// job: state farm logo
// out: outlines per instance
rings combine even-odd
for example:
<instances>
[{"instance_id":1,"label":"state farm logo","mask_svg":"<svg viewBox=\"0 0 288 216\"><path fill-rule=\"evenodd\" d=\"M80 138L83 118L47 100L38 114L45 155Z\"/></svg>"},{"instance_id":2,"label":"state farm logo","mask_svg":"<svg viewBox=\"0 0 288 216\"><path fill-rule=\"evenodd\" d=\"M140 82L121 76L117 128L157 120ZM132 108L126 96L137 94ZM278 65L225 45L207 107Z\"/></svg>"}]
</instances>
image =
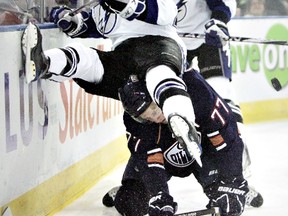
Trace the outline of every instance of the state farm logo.
<instances>
[{"instance_id":1,"label":"state farm logo","mask_svg":"<svg viewBox=\"0 0 288 216\"><path fill-rule=\"evenodd\" d=\"M177 140L171 147L164 152L164 157L167 162L176 167L186 167L190 165L195 159L188 155L186 153Z\"/></svg>"}]
</instances>

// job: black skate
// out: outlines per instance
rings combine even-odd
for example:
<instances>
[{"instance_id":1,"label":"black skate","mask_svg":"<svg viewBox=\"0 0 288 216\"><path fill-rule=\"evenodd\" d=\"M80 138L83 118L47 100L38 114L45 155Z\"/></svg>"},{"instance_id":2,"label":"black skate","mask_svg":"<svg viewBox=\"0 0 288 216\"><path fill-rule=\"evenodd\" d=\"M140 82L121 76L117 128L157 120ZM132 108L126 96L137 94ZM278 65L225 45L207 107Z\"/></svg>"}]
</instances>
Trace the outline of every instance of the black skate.
<instances>
[{"instance_id":1,"label":"black skate","mask_svg":"<svg viewBox=\"0 0 288 216\"><path fill-rule=\"evenodd\" d=\"M107 207L113 207L114 205L115 198L117 193L120 188L120 186L118 186L113 188L105 194L102 200L103 205L105 205Z\"/></svg>"},{"instance_id":2,"label":"black skate","mask_svg":"<svg viewBox=\"0 0 288 216\"><path fill-rule=\"evenodd\" d=\"M201 155L202 152L200 144L200 140L195 127L193 123L191 121L191 123L184 117L176 113L172 113L174 114L170 114L168 118L168 122L169 126L175 137L179 142L188 154L197 161L197 162L202 168Z\"/></svg>"},{"instance_id":3,"label":"black skate","mask_svg":"<svg viewBox=\"0 0 288 216\"><path fill-rule=\"evenodd\" d=\"M22 49L22 54L24 59L25 69L25 74L26 82L29 83L37 80L41 78L48 78L52 75L48 72L49 65L49 61L45 56L43 52L42 45L42 36L40 31L38 27L30 22L26 28L24 30L21 41Z\"/></svg>"},{"instance_id":4,"label":"black skate","mask_svg":"<svg viewBox=\"0 0 288 216\"><path fill-rule=\"evenodd\" d=\"M257 208L262 206L264 201L262 195L253 188L249 186L249 192L245 195L246 199L246 203L244 203L248 206L251 206Z\"/></svg>"}]
</instances>

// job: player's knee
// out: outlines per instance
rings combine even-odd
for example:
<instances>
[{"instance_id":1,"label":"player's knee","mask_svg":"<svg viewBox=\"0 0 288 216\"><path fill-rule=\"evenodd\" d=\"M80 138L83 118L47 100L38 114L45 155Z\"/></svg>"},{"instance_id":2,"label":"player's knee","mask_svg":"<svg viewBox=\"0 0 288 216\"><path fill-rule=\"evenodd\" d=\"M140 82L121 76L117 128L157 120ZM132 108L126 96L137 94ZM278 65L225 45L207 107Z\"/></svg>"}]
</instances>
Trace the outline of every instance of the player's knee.
<instances>
[{"instance_id":1,"label":"player's knee","mask_svg":"<svg viewBox=\"0 0 288 216\"><path fill-rule=\"evenodd\" d=\"M143 215L147 214L148 210L148 204L149 198L143 185L139 183L135 182L130 182L128 183L123 185L119 190L115 198L115 207L120 214L128 216L136 216Z\"/></svg>"}]
</instances>

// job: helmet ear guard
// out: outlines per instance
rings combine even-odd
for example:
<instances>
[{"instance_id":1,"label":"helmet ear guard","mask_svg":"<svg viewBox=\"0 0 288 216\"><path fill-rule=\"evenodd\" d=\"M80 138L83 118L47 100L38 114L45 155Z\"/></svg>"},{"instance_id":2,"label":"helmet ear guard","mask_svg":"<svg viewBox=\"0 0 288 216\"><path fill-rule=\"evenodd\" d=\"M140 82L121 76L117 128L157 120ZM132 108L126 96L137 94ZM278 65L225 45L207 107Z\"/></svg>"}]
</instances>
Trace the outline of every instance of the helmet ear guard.
<instances>
[{"instance_id":1,"label":"helmet ear guard","mask_svg":"<svg viewBox=\"0 0 288 216\"><path fill-rule=\"evenodd\" d=\"M132 117L137 121L143 123L143 122L147 122L146 120L140 117L140 116L150 105L152 101L152 98L151 98L147 89L145 81L140 81L134 77L133 78L131 77L128 81L123 88L119 88L118 91L118 95L121 102L125 111Z\"/></svg>"}]
</instances>

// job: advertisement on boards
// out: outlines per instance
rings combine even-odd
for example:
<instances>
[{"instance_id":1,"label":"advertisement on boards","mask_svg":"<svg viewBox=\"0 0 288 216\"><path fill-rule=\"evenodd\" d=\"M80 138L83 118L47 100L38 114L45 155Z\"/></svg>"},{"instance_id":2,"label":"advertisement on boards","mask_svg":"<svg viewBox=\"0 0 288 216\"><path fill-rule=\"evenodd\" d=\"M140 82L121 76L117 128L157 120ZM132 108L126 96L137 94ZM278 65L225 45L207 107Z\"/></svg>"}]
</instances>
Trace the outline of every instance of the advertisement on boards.
<instances>
[{"instance_id":1,"label":"advertisement on boards","mask_svg":"<svg viewBox=\"0 0 288 216\"><path fill-rule=\"evenodd\" d=\"M0 150L0 206L12 200L86 157L123 135L125 131L122 122L123 109L121 103L118 101L85 93L80 87L71 80L60 83L53 82L48 80L40 80L28 85L23 76L23 61L20 48L21 31L0 32L0 38L1 44L5 44L0 51L0 90L1 94L0 101L0 125L1 129L0 134L1 141ZM58 29L42 30L44 50L49 48L60 47L70 42L65 34L60 34ZM105 49L106 44L102 41L93 40L89 41L80 41L88 46L94 46L100 49Z\"/></svg>"},{"instance_id":2,"label":"advertisement on boards","mask_svg":"<svg viewBox=\"0 0 288 216\"><path fill-rule=\"evenodd\" d=\"M288 46L278 45L263 44L255 42L257 43L235 42L231 42L231 54L233 74L233 84L235 87L240 103L246 102L261 101L288 98ZM229 23L230 35L238 37L248 37L257 39L274 40L283 40L288 41L288 25L287 18L266 18L264 19L250 18L234 19ZM272 87L271 80L275 77L280 83L282 87L281 91L277 91Z\"/></svg>"}]
</instances>

